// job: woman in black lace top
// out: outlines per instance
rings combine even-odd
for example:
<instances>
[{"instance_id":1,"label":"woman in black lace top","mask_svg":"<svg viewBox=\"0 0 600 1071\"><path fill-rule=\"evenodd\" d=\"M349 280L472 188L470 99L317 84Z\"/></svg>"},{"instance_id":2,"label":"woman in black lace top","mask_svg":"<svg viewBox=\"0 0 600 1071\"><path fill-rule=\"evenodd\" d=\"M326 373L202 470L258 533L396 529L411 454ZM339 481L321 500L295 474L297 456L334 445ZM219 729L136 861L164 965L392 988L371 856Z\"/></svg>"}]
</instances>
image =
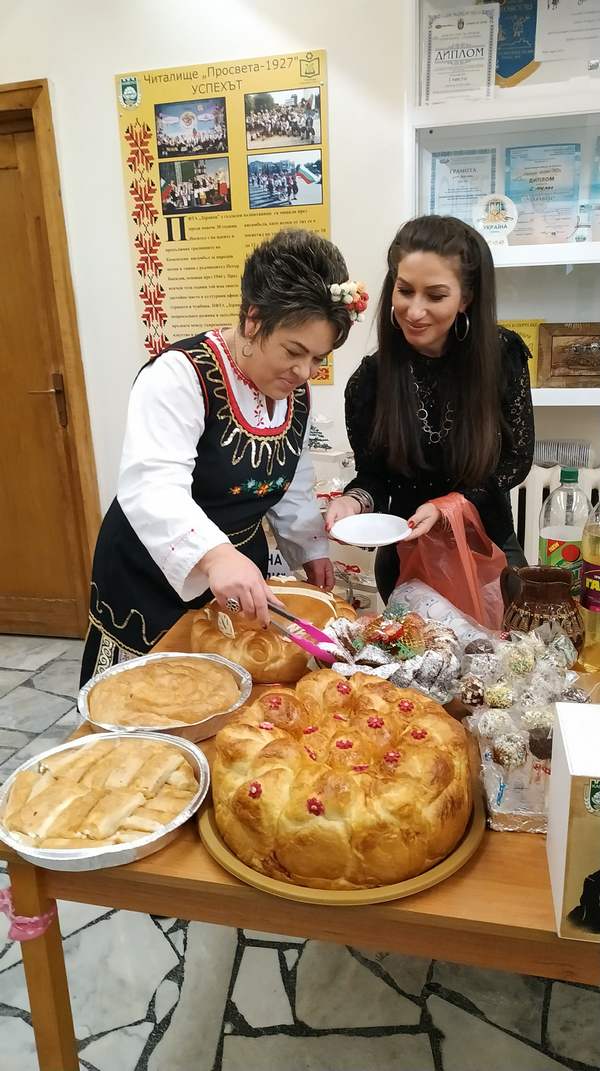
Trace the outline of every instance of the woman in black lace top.
<instances>
[{"instance_id":1,"label":"woman in black lace top","mask_svg":"<svg viewBox=\"0 0 600 1071\"><path fill-rule=\"evenodd\" d=\"M397 232L388 252L388 271L378 307L378 353L365 357L346 387L346 424L358 474L328 510L327 527L342 517L370 510L386 512L409 518L412 540L427 532L441 519L434 499L456 490L476 506L488 535L506 554L511 565L527 564L514 532L508 492L526 477L533 459L534 431L532 404L527 363L530 354L520 336L497 326L494 266L486 240L459 219L431 215L410 221ZM387 599L397 580L399 568L396 546L378 551L375 574L381 596Z\"/></svg>"}]
</instances>

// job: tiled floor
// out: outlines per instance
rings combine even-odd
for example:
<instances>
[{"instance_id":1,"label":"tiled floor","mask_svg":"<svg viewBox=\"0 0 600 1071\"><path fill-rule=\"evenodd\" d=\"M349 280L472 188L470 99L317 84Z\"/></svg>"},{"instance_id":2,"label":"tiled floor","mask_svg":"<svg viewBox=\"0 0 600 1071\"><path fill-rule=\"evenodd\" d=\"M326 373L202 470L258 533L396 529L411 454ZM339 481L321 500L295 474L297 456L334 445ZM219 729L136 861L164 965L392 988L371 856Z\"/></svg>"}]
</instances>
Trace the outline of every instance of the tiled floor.
<instances>
[{"instance_id":1,"label":"tiled floor","mask_svg":"<svg viewBox=\"0 0 600 1071\"><path fill-rule=\"evenodd\" d=\"M87 1071L392 1071L546 1071L567 1067L577 1071L600 1071L600 989L500 973L310 941L65 903L59 906L81 1067ZM62 740L77 722L74 703L81 645L77 642L0 636L0 781L26 758ZM3 940L7 925L0 915L0 1065L3 1071L36 1071L37 1065L19 946Z\"/></svg>"}]
</instances>

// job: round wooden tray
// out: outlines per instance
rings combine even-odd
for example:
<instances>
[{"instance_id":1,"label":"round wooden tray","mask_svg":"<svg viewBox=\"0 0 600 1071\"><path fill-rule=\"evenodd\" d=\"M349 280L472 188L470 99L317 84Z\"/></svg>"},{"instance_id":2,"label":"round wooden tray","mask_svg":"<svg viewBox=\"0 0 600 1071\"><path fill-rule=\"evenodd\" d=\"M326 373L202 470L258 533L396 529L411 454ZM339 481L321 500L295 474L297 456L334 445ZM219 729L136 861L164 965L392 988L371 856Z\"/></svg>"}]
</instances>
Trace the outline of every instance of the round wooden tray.
<instances>
[{"instance_id":1,"label":"round wooden tray","mask_svg":"<svg viewBox=\"0 0 600 1071\"><path fill-rule=\"evenodd\" d=\"M200 815L198 826L203 843L208 852L221 866L240 880L262 891L290 900L325 906L353 906L373 904L413 895L431 887L455 873L473 856L482 840L486 827L486 816L480 787L478 781L473 787L474 803L472 815L464 835L456 849L443 861L417 877L395 884L351 891L335 891L308 888L273 879L249 867L236 857L223 841L217 827L212 804L206 805Z\"/></svg>"}]
</instances>

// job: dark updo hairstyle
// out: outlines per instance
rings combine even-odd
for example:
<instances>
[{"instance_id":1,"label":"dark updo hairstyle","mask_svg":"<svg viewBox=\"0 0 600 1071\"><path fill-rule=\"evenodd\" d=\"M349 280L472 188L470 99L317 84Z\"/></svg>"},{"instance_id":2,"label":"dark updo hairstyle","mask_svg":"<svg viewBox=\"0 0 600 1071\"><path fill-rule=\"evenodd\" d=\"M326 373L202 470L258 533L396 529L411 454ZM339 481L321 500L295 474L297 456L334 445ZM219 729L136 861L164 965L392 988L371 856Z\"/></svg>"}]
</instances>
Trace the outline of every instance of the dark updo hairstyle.
<instances>
[{"instance_id":1,"label":"dark updo hairstyle","mask_svg":"<svg viewBox=\"0 0 600 1071\"><path fill-rule=\"evenodd\" d=\"M410 366L411 351L402 333L391 322L392 298L400 261L411 253L426 252L457 260L462 294L466 300L470 327L464 341L458 341L452 328L447 342L452 374L440 377L441 413L447 402L453 407L454 421L446 446L449 470L457 483L475 487L494 471L499 452L501 431L506 432L500 410L500 347L496 316L496 299L494 266L489 246L476 230L455 217L427 215L409 221L400 228L389 247L387 258L388 269L378 307L378 331L379 349L377 402L371 445L384 451L392 468L408 476L426 467ZM459 325L459 335L465 333L462 316Z\"/></svg>"},{"instance_id":2,"label":"dark updo hairstyle","mask_svg":"<svg viewBox=\"0 0 600 1071\"><path fill-rule=\"evenodd\" d=\"M266 338L279 326L297 326L311 319L327 320L334 327L335 333L334 349L340 347L346 340L352 321L343 303L333 303L330 291L330 284L345 282L348 278L348 270L343 256L333 243L313 232L300 229L281 230L257 247L246 260L241 283L242 297L239 320L242 334L251 305L256 309L255 318L260 324L260 334Z\"/></svg>"}]
</instances>

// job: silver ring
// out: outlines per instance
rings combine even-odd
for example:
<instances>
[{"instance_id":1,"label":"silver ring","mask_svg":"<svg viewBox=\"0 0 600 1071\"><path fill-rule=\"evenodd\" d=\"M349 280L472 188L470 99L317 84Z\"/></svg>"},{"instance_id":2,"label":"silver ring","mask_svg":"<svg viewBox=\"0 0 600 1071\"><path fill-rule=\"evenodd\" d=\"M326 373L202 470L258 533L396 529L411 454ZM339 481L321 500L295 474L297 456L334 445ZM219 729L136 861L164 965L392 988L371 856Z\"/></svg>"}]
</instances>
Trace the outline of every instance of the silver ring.
<instances>
[{"instance_id":1,"label":"silver ring","mask_svg":"<svg viewBox=\"0 0 600 1071\"><path fill-rule=\"evenodd\" d=\"M226 608L233 614L238 614L241 610L241 605L239 601L236 597L231 597L226 599Z\"/></svg>"}]
</instances>

